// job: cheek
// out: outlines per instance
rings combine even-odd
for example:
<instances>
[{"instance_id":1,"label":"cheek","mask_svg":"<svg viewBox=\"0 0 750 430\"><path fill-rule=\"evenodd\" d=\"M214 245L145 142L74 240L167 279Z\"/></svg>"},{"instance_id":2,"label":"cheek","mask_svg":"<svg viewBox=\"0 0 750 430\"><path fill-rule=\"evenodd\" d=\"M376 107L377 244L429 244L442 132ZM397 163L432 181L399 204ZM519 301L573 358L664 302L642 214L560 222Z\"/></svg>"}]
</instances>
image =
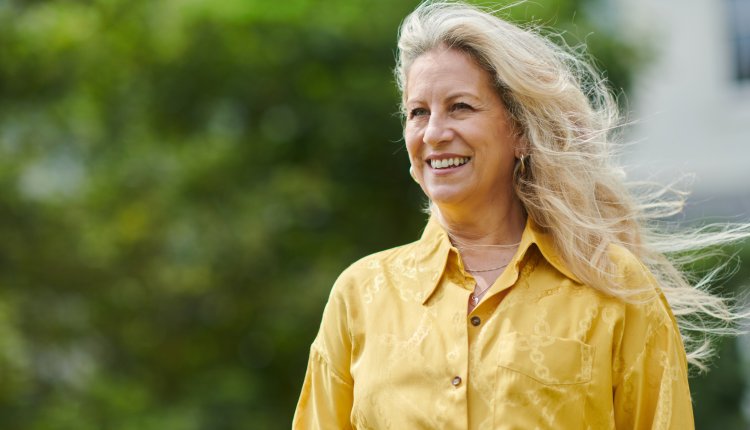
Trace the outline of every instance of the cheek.
<instances>
[{"instance_id":1,"label":"cheek","mask_svg":"<svg viewBox=\"0 0 750 430\"><path fill-rule=\"evenodd\" d=\"M410 130L405 130L404 135L405 144L407 152L409 156L410 160L417 160L419 157L419 153L420 147L419 143L420 141L415 137L414 133L409 131Z\"/></svg>"}]
</instances>

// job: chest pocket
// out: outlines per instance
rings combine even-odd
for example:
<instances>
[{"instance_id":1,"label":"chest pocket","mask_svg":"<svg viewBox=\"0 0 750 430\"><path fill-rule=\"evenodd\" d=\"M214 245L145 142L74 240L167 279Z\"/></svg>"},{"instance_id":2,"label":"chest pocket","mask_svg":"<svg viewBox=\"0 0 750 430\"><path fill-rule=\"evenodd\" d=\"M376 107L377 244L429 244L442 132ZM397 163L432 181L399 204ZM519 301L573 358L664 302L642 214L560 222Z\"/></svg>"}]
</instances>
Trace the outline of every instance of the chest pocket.
<instances>
[{"instance_id":1,"label":"chest pocket","mask_svg":"<svg viewBox=\"0 0 750 430\"><path fill-rule=\"evenodd\" d=\"M511 333L501 337L498 341L497 368L494 404L494 420L496 429L536 428L543 429L568 428L584 428L586 416L585 411L586 400L592 375L594 347L574 339Z\"/></svg>"},{"instance_id":2,"label":"chest pocket","mask_svg":"<svg viewBox=\"0 0 750 430\"><path fill-rule=\"evenodd\" d=\"M498 366L524 375L540 383L548 385L569 384L579 384L588 382L591 378L593 355L593 347L577 340L548 336L528 335L517 333L512 333L499 338Z\"/></svg>"}]
</instances>

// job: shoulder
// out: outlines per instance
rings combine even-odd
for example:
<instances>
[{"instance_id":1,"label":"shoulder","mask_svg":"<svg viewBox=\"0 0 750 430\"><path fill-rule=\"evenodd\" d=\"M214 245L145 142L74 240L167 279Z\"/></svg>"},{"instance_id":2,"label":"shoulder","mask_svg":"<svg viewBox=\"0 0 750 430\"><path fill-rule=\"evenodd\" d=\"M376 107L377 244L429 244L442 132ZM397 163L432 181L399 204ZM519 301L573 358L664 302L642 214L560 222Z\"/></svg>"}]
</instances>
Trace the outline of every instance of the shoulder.
<instances>
[{"instance_id":1,"label":"shoulder","mask_svg":"<svg viewBox=\"0 0 750 430\"><path fill-rule=\"evenodd\" d=\"M405 263L405 261L415 260L420 250L422 245L420 241L416 241L411 243L399 246L371 254L362 258L351 264L347 270L379 269L385 267L391 267L395 265L400 265Z\"/></svg>"},{"instance_id":2,"label":"shoulder","mask_svg":"<svg viewBox=\"0 0 750 430\"><path fill-rule=\"evenodd\" d=\"M610 257L616 268L616 280L625 294L622 300L628 329L635 334L635 337L647 342L653 334L662 331L667 331L679 336L678 325L671 308L658 280L645 264L634 253L622 246L612 245L610 249Z\"/></svg>"},{"instance_id":3,"label":"shoulder","mask_svg":"<svg viewBox=\"0 0 750 430\"><path fill-rule=\"evenodd\" d=\"M624 246L614 244L609 246L609 256L610 260L614 266L614 281L626 295L631 295L635 301L649 301L663 296L662 292L657 279L642 260Z\"/></svg>"},{"instance_id":4,"label":"shoulder","mask_svg":"<svg viewBox=\"0 0 750 430\"><path fill-rule=\"evenodd\" d=\"M338 277L330 292L326 308L334 310L332 314L339 315L333 319L340 319L344 316L349 330L355 333L361 333L366 321L376 320L396 303L400 303L407 299L415 300L422 297L422 285L419 281L417 263L423 250L418 243L411 243L369 255L358 260L345 269Z\"/></svg>"},{"instance_id":5,"label":"shoulder","mask_svg":"<svg viewBox=\"0 0 750 430\"><path fill-rule=\"evenodd\" d=\"M417 268L417 262L423 249L419 240L411 243L371 254L356 261L346 268L339 276L334 284L333 293L345 294L374 283L385 283L385 281L403 277L416 278Z\"/></svg>"},{"instance_id":6,"label":"shoulder","mask_svg":"<svg viewBox=\"0 0 750 430\"><path fill-rule=\"evenodd\" d=\"M646 270L645 267L639 258L631 251L622 245L616 244L610 244L608 250L608 255L610 259L616 266L618 270L623 273L625 272L634 271Z\"/></svg>"}]
</instances>

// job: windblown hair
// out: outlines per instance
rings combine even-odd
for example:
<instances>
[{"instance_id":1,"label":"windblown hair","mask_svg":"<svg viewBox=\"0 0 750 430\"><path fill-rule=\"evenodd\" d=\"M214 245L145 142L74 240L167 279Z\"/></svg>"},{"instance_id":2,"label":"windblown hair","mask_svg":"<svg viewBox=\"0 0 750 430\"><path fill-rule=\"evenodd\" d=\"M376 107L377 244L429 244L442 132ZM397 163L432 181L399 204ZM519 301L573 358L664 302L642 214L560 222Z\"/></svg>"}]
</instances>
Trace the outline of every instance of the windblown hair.
<instances>
[{"instance_id":1,"label":"windblown hair","mask_svg":"<svg viewBox=\"0 0 750 430\"><path fill-rule=\"evenodd\" d=\"M603 78L581 55L563 44L558 45L531 28L521 28L496 16L496 12L457 2L441 2L427 0L407 17L400 28L395 76L401 93L406 91L408 69L421 54L437 48L456 49L469 55L490 74L528 156L525 169L514 171L514 188L528 215L552 237L567 267L584 283L623 300L636 300L644 292L625 288L608 252L614 244L626 248L653 274L677 319L690 363L703 371L712 353L711 340L713 336L739 333L739 320L749 317L737 309L732 301L712 294L708 288L722 274L719 269L692 280L682 269L712 246L733 242L750 236L748 225L714 225L690 231L668 231L661 220L681 212L687 195L670 188L627 183L623 169L615 165L612 141L621 124L617 103Z\"/></svg>"}]
</instances>

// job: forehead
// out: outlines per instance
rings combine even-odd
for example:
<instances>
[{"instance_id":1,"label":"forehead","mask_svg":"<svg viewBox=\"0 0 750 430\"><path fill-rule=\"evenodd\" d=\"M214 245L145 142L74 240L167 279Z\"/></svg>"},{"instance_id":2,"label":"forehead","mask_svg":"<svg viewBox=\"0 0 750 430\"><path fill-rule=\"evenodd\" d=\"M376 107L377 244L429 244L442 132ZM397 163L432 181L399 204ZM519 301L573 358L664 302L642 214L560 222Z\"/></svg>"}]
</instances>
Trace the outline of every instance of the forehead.
<instances>
[{"instance_id":1,"label":"forehead","mask_svg":"<svg viewBox=\"0 0 750 430\"><path fill-rule=\"evenodd\" d=\"M404 96L406 100L433 96L451 92L466 92L473 93L478 96L494 92L489 73L481 67L477 63L472 57L465 53L454 49L438 48L427 52L416 59L412 64L407 74L406 88Z\"/></svg>"}]
</instances>

